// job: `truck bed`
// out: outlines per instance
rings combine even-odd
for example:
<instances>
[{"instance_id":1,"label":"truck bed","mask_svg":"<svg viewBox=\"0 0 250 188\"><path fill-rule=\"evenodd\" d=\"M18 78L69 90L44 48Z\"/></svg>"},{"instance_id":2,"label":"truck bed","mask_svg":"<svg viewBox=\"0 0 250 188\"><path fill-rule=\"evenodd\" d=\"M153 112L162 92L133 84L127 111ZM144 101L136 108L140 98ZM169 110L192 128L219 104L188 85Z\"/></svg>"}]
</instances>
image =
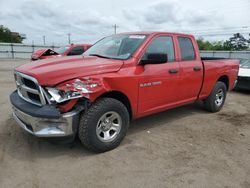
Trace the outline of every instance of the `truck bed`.
<instances>
[{"instance_id":1,"label":"truck bed","mask_svg":"<svg viewBox=\"0 0 250 188\"><path fill-rule=\"evenodd\" d=\"M204 74L203 83L202 89L200 95L200 99L204 98L202 97L207 97L211 92L216 82L218 81L219 77L222 77L222 79L226 80L228 89L229 90L233 89L235 81L237 78L239 67L239 60L235 59L222 58L206 57L202 57L201 59L202 61Z\"/></svg>"}]
</instances>

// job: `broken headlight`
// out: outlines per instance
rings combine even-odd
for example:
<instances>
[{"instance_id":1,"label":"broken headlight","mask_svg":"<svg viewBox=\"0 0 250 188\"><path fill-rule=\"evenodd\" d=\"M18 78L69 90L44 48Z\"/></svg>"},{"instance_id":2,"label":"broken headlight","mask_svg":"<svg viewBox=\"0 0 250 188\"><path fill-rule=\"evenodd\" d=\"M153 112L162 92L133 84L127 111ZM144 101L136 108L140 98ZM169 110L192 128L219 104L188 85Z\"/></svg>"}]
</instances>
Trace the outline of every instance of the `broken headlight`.
<instances>
[{"instance_id":1,"label":"broken headlight","mask_svg":"<svg viewBox=\"0 0 250 188\"><path fill-rule=\"evenodd\" d=\"M47 87L46 89L50 96L49 95L49 99L52 103L53 102L61 103L68 100L82 97L87 95L90 93L94 92L94 90L101 84L91 79L88 78L84 79L77 79L70 81L66 83L61 84L55 88Z\"/></svg>"}]
</instances>

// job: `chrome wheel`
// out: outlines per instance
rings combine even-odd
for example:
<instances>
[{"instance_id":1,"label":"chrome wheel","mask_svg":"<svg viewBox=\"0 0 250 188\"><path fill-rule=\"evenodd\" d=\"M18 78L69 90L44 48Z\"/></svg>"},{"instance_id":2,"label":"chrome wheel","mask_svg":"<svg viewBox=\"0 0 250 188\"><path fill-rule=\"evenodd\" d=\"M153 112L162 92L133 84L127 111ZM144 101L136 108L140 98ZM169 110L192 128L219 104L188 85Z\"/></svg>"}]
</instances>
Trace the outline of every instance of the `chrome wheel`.
<instances>
[{"instance_id":1,"label":"chrome wheel","mask_svg":"<svg viewBox=\"0 0 250 188\"><path fill-rule=\"evenodd\" d=\"M103 142L110 142L114 140L120 132L122 124L121 116L117 113L113 111L110 111L101 116L101 117L98 121L96 128L96 133L99 140Z\"/></svg>"},{"instance_id":2,"label":"chrome wheel","mask_svg":"<svg viewBox=\"0 0 250 188\"><path fill-rule=\"evenodd\" d=\"M215 101L216 106L221 106L223 102L224 98L224 94L223 89L219 89L217 93L216 92Z\"/></svg>"}]
</instances>

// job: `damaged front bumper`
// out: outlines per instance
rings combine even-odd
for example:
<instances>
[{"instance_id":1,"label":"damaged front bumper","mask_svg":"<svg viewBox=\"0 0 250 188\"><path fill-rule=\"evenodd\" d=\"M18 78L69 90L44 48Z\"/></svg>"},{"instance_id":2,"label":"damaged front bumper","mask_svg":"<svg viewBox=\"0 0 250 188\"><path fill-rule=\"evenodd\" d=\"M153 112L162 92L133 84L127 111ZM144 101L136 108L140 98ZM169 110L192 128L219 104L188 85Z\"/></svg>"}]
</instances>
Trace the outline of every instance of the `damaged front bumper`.
<instances>
[{"instance_id":1,"label":"damaged front bumper","mask_svg":"<svg viewBox=\"0 0 250 188\"><path fill-rule=\"evenodd\" d=\"M75 110L65 113L61 114L58 109L50 105L46 105L41 107L37 106L38 105L31 104L25 101L19 96L17 92L13 92L10 96L10 100L12 104L13 110L13 116L17 123L26 131L35 136L40 137L63 137L74 136L77 131L79 120L79 114L84 109L79 109Z\"/></svg>"}]
</instances>

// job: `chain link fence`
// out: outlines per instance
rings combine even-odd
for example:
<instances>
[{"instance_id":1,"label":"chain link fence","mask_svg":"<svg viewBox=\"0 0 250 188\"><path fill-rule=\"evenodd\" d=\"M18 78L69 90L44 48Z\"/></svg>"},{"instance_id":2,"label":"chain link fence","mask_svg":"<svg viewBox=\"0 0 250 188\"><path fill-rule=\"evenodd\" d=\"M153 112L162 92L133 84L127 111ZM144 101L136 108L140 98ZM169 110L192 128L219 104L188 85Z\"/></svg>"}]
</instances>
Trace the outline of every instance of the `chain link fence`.
<instances>
[{"instance_id":1,"label":"chain link fence","mask_svg":"<svg viewBox=\"0 0 250 188\"><path fill-rule=\"evenodd\" d=\"M30 58L32 53L36 50L38 49L49 48L53 50L55 50L59 48L61 46L37 45L31 45L12 43L0 43L0 59L11 59L20 58L25 59ZM200 52L202 57L206 57L231 58L250 59L250 51L202 51Z\"/></svg>"},{"instance_id":2,"label":"chain link fence","mask_svg":"<svg viewBox=\"0 0 250 188\"><path fill-rule=\"evenodd\" d=\"M47 45L30 45L14 43L0 43L0 59L13 59L18 58L23 59L27 59L31 58L31 55L35 50L40 49L44 49L51 48L49 49L55 50L59 48L59 46Z\"/></svg>"},{"instance_id":3,"label":"chain link fence","mask_svg":"<svg viewBox=\"0 0 250 188\"><path fill-rule=\"evenodd\" d=\"M201 55L201 57L210 57L225 58L242 59L250 59L250 51L200 51Z\"/></svg>"}]
</instances>

